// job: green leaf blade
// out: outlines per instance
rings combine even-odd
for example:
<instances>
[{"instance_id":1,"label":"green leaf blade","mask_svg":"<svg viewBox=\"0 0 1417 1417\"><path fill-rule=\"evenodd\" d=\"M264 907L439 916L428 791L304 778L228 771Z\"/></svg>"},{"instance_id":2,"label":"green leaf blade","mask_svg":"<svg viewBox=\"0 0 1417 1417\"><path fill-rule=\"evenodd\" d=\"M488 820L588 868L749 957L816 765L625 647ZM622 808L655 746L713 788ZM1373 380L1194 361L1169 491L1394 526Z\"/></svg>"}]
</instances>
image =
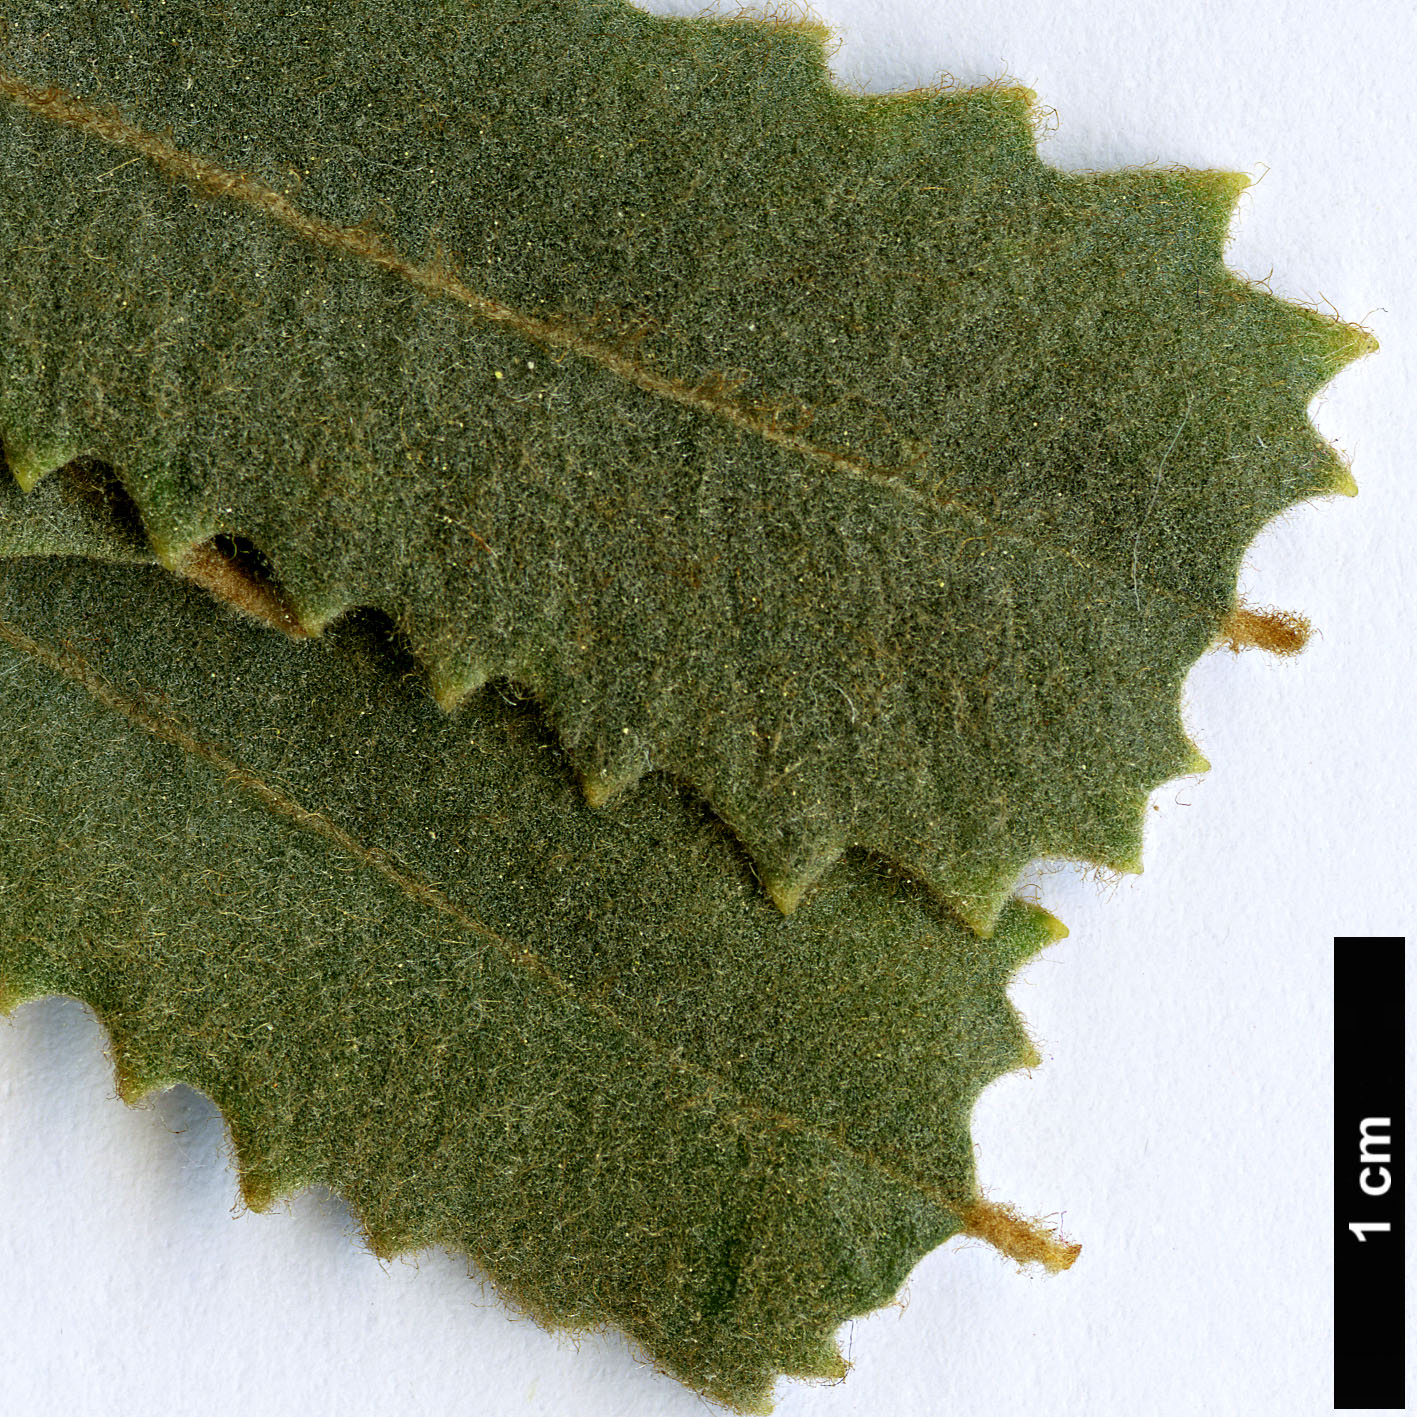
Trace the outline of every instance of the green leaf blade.
<instances>
[{"instance_id":1,"label":"green leaf blade","mask_svg":"<svg viewBox=\"0 0 1417 1417\"><path fill-rule=\"evenodd\" d=\"M1195 761L1177 714L1180 681L1232 612L1238 558L1259 527L1297 498L1345 487L1343 467L1308 426L1304 404L1366 339L1242 284L1220 259L1235 180L1221 173L1061 174L1041 164L1018 90L862 100L832 88L815 30L656 19L621 4L426 6L415 15L372 1L316 19L251 2L233 25L192 4L146 15L30 6L7 30L0 239L10 283L0 310L0 436L29 480L62 453L85 452L116 467L160 556L176 567L219 532L260 548L301 624L318 630L352 605L391 613L445 704L500 674L536 693L596 802L660 767L694 786L741 838L778 904L790 909L848 845L864 846L925 881L980 931L993 929L1020 865L1043 853L1135 866L1145 794Z\"/></svg>"},{"instance_id":2,"label":"green leaf blade","mask_svg":"<svg viewBox=\"0 0 1417 1417\"><path fill-rule=\"evenodd\" d=\"M440 1243L474 1257L517 1303L550 1325L623 1327L664 1367L727 1403L760 1411L778 1373L829 1376L842 1371L829 1334L844 1318L889 1300L918 1256L977 1220L969 1109L987 1081L1034 1056L1003 991L1011 970L1056 934L1043 912L1011 905L992 941L979 941L920 890L848 858L813 910L783 921L761 896L722 827L659 779L611 813L591 811L529 711L483 693L449 716L428 700L377 624L350 619L312 646L268 634L154 568L38 558L7 563L0 586L0 715L8 727L0 753L0 991L8 1002L59 991L89 1002L110 1031L125 1096L183 1080L210 1094L228 1119L250 1202L319 1182L348 1198L380 1253Z\"/></svg>"}]
</instances>

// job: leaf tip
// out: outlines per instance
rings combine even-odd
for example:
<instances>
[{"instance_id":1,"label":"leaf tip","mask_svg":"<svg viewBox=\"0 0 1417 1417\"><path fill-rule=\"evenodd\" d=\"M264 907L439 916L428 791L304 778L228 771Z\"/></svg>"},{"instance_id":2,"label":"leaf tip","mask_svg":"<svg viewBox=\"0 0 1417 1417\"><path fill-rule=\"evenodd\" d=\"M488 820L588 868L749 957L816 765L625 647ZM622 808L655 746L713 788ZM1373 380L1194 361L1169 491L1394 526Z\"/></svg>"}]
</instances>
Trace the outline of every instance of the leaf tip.
<instances>
[{"instance_id":1,"label":"leaf tip","mask_svg":"<svg viewBox=\"0 0 1417 1417\"><path fill-rule=\"evenodd\" d=\"M1050 1273L1058 1273L1071 1267L1081 1252L1081 1244L1063 1239L1055 1227L1024 1217L1012 1206L980 1199L960 1212L963 1233L985 1241L1019 1264L1038 1263Z\"/></svg>"},{"instance_id":2,"label":"leaf tip","mask_svg":"<svg viewBox=\"0 0 1417 1417\"><path fill-rule=\"evenodd\" d=\"M1220 638L1235 653L1248 648L1258 648L1273 654L1286 657L1299 653L1305 646L1311 634L1311 623L1299 613L1270 608L1258 610L1236 605L1220 624Z\"/></svg>"}]
</instances>

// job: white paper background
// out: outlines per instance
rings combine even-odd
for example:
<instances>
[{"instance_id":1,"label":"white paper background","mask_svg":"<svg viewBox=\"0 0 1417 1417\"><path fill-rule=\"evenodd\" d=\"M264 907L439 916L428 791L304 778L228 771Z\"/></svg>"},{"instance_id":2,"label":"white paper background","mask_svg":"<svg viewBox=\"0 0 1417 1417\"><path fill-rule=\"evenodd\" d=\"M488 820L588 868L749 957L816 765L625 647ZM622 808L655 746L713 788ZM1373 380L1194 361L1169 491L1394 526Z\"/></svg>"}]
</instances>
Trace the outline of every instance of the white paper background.
<instances>
[{"instance_id":1,"label":"white paper background","mask_svg":"<svg viewBox=\"0 0 1417 1417\"><path fill-rule=\"evenodd\" d=\"M1155 794L1142 877L1100 882L1071 867L1035 872L1040 898L1073 932L1024 971L1012 992L1043 1051L1044 1066L991 1087L974 1118L986 1190L1035 1214L1057 1213L1086 1249L1072 1272L1052 1279L1022 1273L982 1245L955 1241L920 1264L904 1302L844 1331L855 1371L838 1386L780 1385L783 1417L836 1414L1283 1414L1294 1417L1331 1408L1330 936L1417 931L1412 904L1413 474L1414 108L1417 20L1407 2L1058 3L1054 0L825 0L820 11L843 35L835 66L844 80L876 89L1012 75L1059 114L1043 156L1064 168L1177 163L1266 173L1242 203L1229 260L1285 297L1326 302L1375 328L1384 350L1340 376L1315 410L1321 429L1351 455L1362 496L1297 508L1254 544L1241 581L1248 600L1306 612L1321 632L1297 661L1212 653L1188 681L1186 720L1214 770ZM46 1414L478 1413L702 1416L705 1403L637 1360L620 1337L561 1340L511 1317L456 1261L435 1253L381 1267L353 1241L348 1213L331 1197L310 1193L266 1216L240 1212L220 1124L206 1100L182 1088L134 1111L115 1101L102 1033L79 1005L55 1000L28 1005L0 1028L0 1383L7 1411Z\"/></svg>"}]
</instances>

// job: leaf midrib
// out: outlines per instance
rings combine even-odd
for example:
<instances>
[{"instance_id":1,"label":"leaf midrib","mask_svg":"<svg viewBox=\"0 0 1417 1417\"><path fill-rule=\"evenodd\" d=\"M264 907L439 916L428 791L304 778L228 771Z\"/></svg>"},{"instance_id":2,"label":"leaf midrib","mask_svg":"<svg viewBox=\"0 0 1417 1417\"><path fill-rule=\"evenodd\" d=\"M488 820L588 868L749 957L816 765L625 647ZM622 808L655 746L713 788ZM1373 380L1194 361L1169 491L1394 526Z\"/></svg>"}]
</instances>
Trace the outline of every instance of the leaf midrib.
<instances>
[{"instance_id":1,"label":"leaf midrib","mask_svg":"<svg viewBox=\"0 0 1417 1417\"><path fill-rule=\"evenodd\" d=\"M182 180L208 195L254 208L310 243L365 261L434 297L452 300L474 315L542 347L570 352L645 392L702 414L721 418L739 430L830 469L881 488L924 507L948 509L975 519L993 533L1110 575L1124 575L1123 567L1011 526L969 503L916 489L885 470L799 436L727 399L715 396L704 388L657 372L611 346L590 338L569 321L543 319L475 291L458 278L448 264L415 262L402 255L376 233L359 227L343 227L305 212L280 193L253 178L208 161L113 113L105 113L55 85L39 87L0 67L0 97L35 115L136 153L166 175ZM1143 583L1152 593L1210 619L1225 609L1158 583L1132 565L1128 578L1135 589Z\"/></svg>"},{"instance_id":2,"label":"leaf midrib","mask_svg":"<svg viewBox=\"0 0 1417 1417\"><path fill-rule=\"evenodd\" d=\"M85 690L94 700L147 733L222 772L227 783L236 783L273 815L326 840L389 883L415 904L437 911L488 942L513 965L537 981L542 988L575 1004L648 1049L666 1066L734 1099L732 1112L764 1129L806 1136L825 1143L861 1165L951 1211L964 1224L965 1213L974 1203L970 1196L952 1196L887 1158L852 1144L841 1135L788 1111L763 1105L726 1076L712 1068L683 1058L673 1047L635 1025L606 1003L583 994L532 949L510 940L464 910L429 881L396 864L387 851L365 845L321 811L307 807L213 743L195 736L177 719L141 697L119 689L74 651L41 643L11 623L0 618L0 641Z\"/></svg>"}]
</instances>

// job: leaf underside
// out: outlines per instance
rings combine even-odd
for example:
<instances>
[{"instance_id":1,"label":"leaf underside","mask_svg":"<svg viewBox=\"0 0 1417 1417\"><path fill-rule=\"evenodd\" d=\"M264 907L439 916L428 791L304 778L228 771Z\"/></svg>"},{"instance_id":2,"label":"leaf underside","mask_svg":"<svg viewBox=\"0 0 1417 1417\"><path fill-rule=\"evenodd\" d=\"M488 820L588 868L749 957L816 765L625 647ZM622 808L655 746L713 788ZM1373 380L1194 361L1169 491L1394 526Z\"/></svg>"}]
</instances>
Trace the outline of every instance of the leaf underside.
<instances>
[{"instance_id":1,"label":"leaf underside","mask_svg":"<svg viewBox=\"0 0 1417 1417\"><path fill-rule=\"evenodd\" d=\"M960 1230L978 1198L967 1120L980 1089L1001 1072L1036 1059L1003 990L1011 972L1057 933L1045 912L1013 902L984 942L922 888L848 855L807 910L785 920L763 896L730 834L698 801L656 776L613 815L592 810L530 704L485 690L448 715L430 700L380 615L347 616L315 645L269 634L158 567L29 556L0 564L0 1005L55 992L85 1000L108 1029L125 1098L182 1080L211 1095L227 1120L249 1203L315 1182L346 1196L380 1255L439 1243L472 1257L512 1300L549 1326L624 1328L659 1365L725 1403L765 1411L776 1375L835 1376L845 1370L831 1333L842 1320L889 1300L919 1256Z\"/></svg>"},{"instance_id":2,"label":"leaf underside","mask_svg":"<svg viewBox=\"0 0 1417 1417\"><path fill-rule=\"evenodd\" d=\"M108 1028L125 1097L183 1080L210 1094L226 1117L249 1203L317 1182L346 1196L380 1255L439 1243L467 1255L543 1324L625 1329L661 1367L735 1408L766 1411L776 1376L842 1373L832 1330L891 1297L919 1256L961 1230L1056 1267L1073 1256L979 1199L969 1111L991 1078L1037 1059L1004 993L1010 973L1058 933L1047 914L1008 897L1020 865L1037 854L1136 865L1146 793L1199 761L1179 722L1180 681L1217 635L1293 638L1289 621L1236 630L1234 575L1254 532L1297 499L1352 488L1345 467L1307 423L1306 403L1370 338L1236 279L1221 257L1240 177L1212 171L1063 175L1037 159L1030 94L1004 89L861 98L831 86L818 27L646 17L620 0L356 3L293 15L275 3L74 6L48 1L0 9L0 447L0 754L0 1008L56 991L85 1000Z\"/></svg>"},{"instance_id":3,"label":"leaf underside","mask_svg":"<svg viewBox=\"0 0 1417 1417\"><path fill-rule=\"evenodd\" d=\"M1147 792L1198 762L1179 721L1179 684L1233 608L1238 559L1261 525L1298 499L1351 487L1345 468L1307 423L1307 401L1369 338L1238 280L1221 261L1228 216L1244 178L1199 171L1061 174L1036 157L1029 94L1001 89L871 98L833 88L818 28L649 17L618 0L294 7L248 0L240 6L7 5L0 54L0 441L25 488L77 456L115 468L157 556L225 594L240 584L204 551L216 537L259 553L267 584L245 607L293 632L318 632L353 606L386 612L444 706L496 675L534 693L593 802L604 802L653 766L691 785L736 833L778 905L789 910L847 846L862 846L925 882L979 932L995 930L1020 865L1040 854L1135 866Z\"/></svg>"}]
</instances>

